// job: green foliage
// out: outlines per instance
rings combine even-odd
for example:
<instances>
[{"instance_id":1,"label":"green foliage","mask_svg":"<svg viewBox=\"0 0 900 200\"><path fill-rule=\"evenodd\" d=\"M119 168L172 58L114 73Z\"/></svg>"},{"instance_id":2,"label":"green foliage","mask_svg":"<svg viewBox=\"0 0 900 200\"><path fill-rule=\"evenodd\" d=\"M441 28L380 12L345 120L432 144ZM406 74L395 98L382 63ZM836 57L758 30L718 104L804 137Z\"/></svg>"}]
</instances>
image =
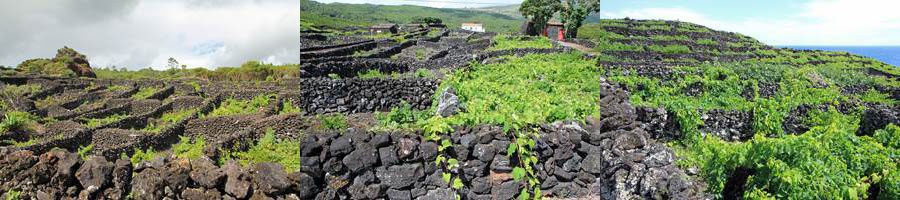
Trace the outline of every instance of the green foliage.
<instances>
[{"instance_id":1,"label":"green foliage","mask_svg":"<svg viewBox=\"0 0 900 200\"><path fill-rule=\"evenodd\" d=\"M426 69L424 68L420 68L415 71L415 76L421 78L433 78L434 76L431 70Z\"/></svg>"},{"instance_id":2,"label":"green foliage","mask_svg":"<svg viewBox=\"0 0 900 200\"><path fill-rule=\"evenodd\" d=\"M94 149L94 145L93 143L86 146L80 146L76 152L82 160L87 160L90 155L92 155L93 147Z\"/></svg>"},{"instance_id":3,"label":"green foliage","mask_svg":"<svg viewBox=\"0 0 900 200\"><path fill-rule=\"evenodd\" d=\"M54 76L60 76L71 77L75 76L74 72L67 68L66 64L63 62L50 59L39 58L37 59L33 59L27 60L19 64L17 67L19 69L26 73L47 75Z\"/></svg>"},{"instance_id":4,"label":"green foliage","mask_svg":"<svg viewBox=\"0 0 900 200\"><path fill-rule=\"evenodd\" d=\"M883 93L879 91L874 89L870 89L864 93L859 96L859 97L862 102L873 103L877 103L884 104L893 105L898 101L896 100L891 98L891 94Z\"/></svg>"},{"instance_id":5,"label":"green foliage","mask_svg":"<svg viewBox=\"0 0 900 200\"><path fill-rule=\"evenodd\" d=\"M358 78L365 79L379 78L383 78L386 76L380 72L380 71L376 69L372 69L365 72L359 72L357 76Z\"/></svg>"},{"instance_id":6,"label":"green foliage","mask_svg":"<svg viewBox=\"0 0 900 200\"><path fill-rule=\"evenodd\" d=\"M654 35L650 36L651 41L652 40L665 41L692 41L692 39L686 35Z\"/></svg>"},{"instance_id":7,"label":"green foliage","mask_svg":"<svg viewBox=\"0 0 900 200\"><path fill-rule=\"evenodd\" d=\"M697 45L698 44L707 45L718 45L718 42L715 41L710 39L698 39L700 40L696 40Z\"/></svg>"},{"instance_id":8,"label":"green foliage","mask_svg":"<svg viewBox=\"0 0 900 200\"><path fill-rule=\"evenodd\" d=\"M642 46L631 45L622 43L614 42L608 42L605 40L598 40L595 47L595 51L642 51L644 50Z\"/></svg>"},{"instance_id":9,"label":"green foliage","mask_svg":"<svg viewBox=\"0 0 900 200\"><path fill-rule=\"evenodd\" d=\"M148 149L145 151L146 150L137 149L135 152L129 159L133 165L136 165L141 162L151 160L156 158L157 154L157 152L152 149Z\"/></svg>"},{"instance_id":10,"label":"green foliage","mask_svg":"<svg viewBox=\"0 0 900 200\"><path fill-rule=\"evenodd\" d=\"M31 130L31 126L35 125L37 123L38 117L26 112L9 112L4 114L4 120L0 124L0 133L5 133L10 131L19 130L27 131Z\"/></svg>"},{"instance_id":11,"label":"green foliage","mask_svg":"<svg viewBox=\"0 0 900 200\"><path fill-rule=\"evenodd\" d=\"M196 138L192 141L190 137L184 136L180 136L180 142L172 146L172 153L178 158L195 159L199 158L204 155L203 151L206 146L206 140L201 136Z\"/></svg>"},{"instance_id":12,"label":"green foliage","mask_svg":"<svg viewBox=\"0 0 900 200\"><path fill-rule=\"evenodd\" d=\"M669 45L665 46L655 45L651 45L647 47L649 50L668 54L690 53L691 51L690 47L682 45Z\"/></svg>"},{"instance_id":13,"label":"green foliage","mask_svg":"<svg viewBox=\"0 0 900 200\"><path fill-rule=\"evenodd\" d=\"M84 122L85 126L90 127L90 128L97 127L115 122L122 120L130 116L131 115L123 114L115 114L102 118L93 118L83 119L85 123Z\"/></svg>"},{"instance_id":14,"label":"green foliage","mask_svg":"<svg viewBox=\"0 0 900 200\"><path fill-rule=\"evenodd\" d=\"M338 28L342 28L350 26L368 26L385 23L393 23L404 24L413 21L413 19L425 16L441 19L443 24L447 25L448 28L459 28L461 22L470 22L474 21L483 23L487 31L496 32L514 32L518 30L523 21L519 18L506 15L472 10L451 9L404 5L395 6L335 3L337 4L326 4L308 0L301 0L300 5L300 17L306 25L301 25L301 27L309 27L314 24L317 27Z\"/></svg>"},{"instance_id":15,"label":"green foliage","mask_svg":"<svg viewBox=\"0 0 900 200\"><path fill-rule=\"evenodd\" d=\"M395 107L390 110L390 112L384 113L376 112L376 117L381 125L379 126L389 129L408 128L412 128L412 125L415 125L424 121L431 117L431 113L427 111L418 111L413 109L407 102L403 101L399 107Z\"/></svg>"},{"instance_id":16,"label":"green foliage","mask_svg":"<svg viewBox=\"0 0 900 200\"><path fill-rule=\"evenodd\" d=\"M596 40L601 40L624 39L627 37L611 32L605 31L603 28L604 24L587 24L582 27L578 29L578 38Z\"/></svg>"},{"instance_id":17,"label":"green foliage","mask_svg":"<svg viewBox=\"0 0 900 200\"><path fill-rule=\"evenodd\" d=\"M275 135L275 131L271 129L267 129L265 135L246 151L242 152L232 152L228 154L229 159L233 159L237 160L242 164L246 166L255 163L268 162L281 164L287 172L292 172L297 169L302 165L301 159L297 156L301 153L302 147L298 141L294 141L277 139Z\"/></svg>"},{"instance_id":18,"label":"green foliage","mask_svg":"<svg viewBox=\"0 0 900 200\"><path fill-rule=\"evenodd\" d=\"M279 112L279 115L293 113L299 113L303 112L302 108L294 105L292 101L293 100L287 99L285 100L284 100L282 104L282 108Z\"/></svg>"},{"instance_id":19,"label":"green foliage","mask_svg":"<svg viewBox=\"0 0 900 200\"><path fill-rule=\"evenodd\" d=\"M349 125L344 114L340 113L333 113L335 114L318 115L317 114L316 119L321 123L324 128L331 130L341 130L345 129L349 127Z\"/></svg>"},{"instance_id":20,"label":"green foliage","mask_svg":"<svg viewBox=\"0 0 900 200\"><path fill-rule=\"evenodd\" d=\"M433 17L422 17L416 16L418 17L414 17L411 21L411 23L416 24L441 24L442 22L443 21L439 18Z\"/></svg>"},{"instance_id":21,"label":"green foliage","mask_svg":"<svg viewBox=\"0 0 900 200\"><path fill-rule=\"evenodd\" d=\"M6 196L6 200L19 200L20 198L20 192L19 192L15 190L8 190L4 195Z\"/></svg>"},{"instance_id":22,"label":"green foliage","mask_svg":"<svg viewBox=\"0 0 900 200\"><path fill-rule=\"evenodd\" d=\"M449 118L455 124L499 124L515 130L527 124L538 124L565 119L582 119L597 109L594 104L600 97L598 93L601 87L598 83L603 73L590 61L584 60L581 54L570 53L569 54L527 55L520 57L509 57L507 62L495 64L475 64L466 71L458 71L443 82L441 88L451 86L455 88L462 104L466 107L466 111Z\"/></svg>"},{"instance_id":23,"label":"green foliage","mask_svg":"<svg viewBox=\"0 0 900 200\"><path fill-rule=\"evenodd\" d=\"M875 184L868 180L887 175L897 170L897 158L889 153L897 150L878 145L876 141L866 137L859 137L855 135L859 116L845 115L833 111L817 114L813 117L816 125L806 133L799 135L790 135L779 138L768 138L758 136L746 143L729 144L713 138L702 139L687 148L694 148L693 155L686 155L700 166L709 184L711 193L720 193L728 176L734 169L741 167L753 170L757 172L750 177L746 185L753 196L770 196L791 199L826 199L835 197L848 199L867 198L867 189ZM881 184L897 185L897 182L882 182Z\"/></svg>"},{"instance_id":24,"label":"green foliage","mask_svg":"<svg viewBox=\"0 0 900 200\"><path fill-rule=\"evenodd\" d=\"M132 99L139 100L145 99L160 91L160 88L154 87L141 87L138 91L138 92L131 96Z\"/></svg>"},{"instance_id":25,"label":"green foliage","mask_svg":"<svg viewBox=\"0 0 900 200\"><path fill-rule=\"evenodd\" d=\"M885 129L879 130L873 134L873 138L884 146L888 148L900 149L900 127L894 124L889 124Z\"/></svg>"},{"instance_id":26,"label":"green foliage","mask_svg":"<svg viewBox=\"0 0 900 200\"><path fill-rule=\"evenodd\" d=\"M39 92L42 87L36 84L26 84L24 85L8 85L4 87L0 92L0 97L3 97L4 99L11 100L21 98L25 95Z\"/></svg>"},{"instance_id":27,"label":"green foliage","mask_svg":"<svg viewBox=\"0 0 900 200\"><path fill-rule=\"evenodd\" d=\"M165 113L157 119L151 121L143 130L144 131L158 133L165 127L171 124L174 124L182 120L190 117L194 115L199 109L182 109L184 110L179 110Z\"/></svg>"},{"instance_id":28,"label":"green foliage","mask_svg":"<svg viewBox=\"0 0 900 200\"><path fill-rule=\"evenodd\" d=\"M502 50L522 48L553 48L553 42L549 39L545 37L518 36L507 35L503 34L497 34L493 39L496 43L490 48L487 50Z\"/></svg>"},{"instance_id":29,"label":"green foliage","mask_svg":"<svg viewBox=\"0 0 900 200\"><path fill-rule=\"evenodd\" d=\"M259 95L250 100L239 100L231 98L225 100L215 109L208 114L203 117L227 116L231 115L248 114L255 113L262 109L266 108L269 104L270 100L275 95Z\"/></svg>"},{"instance_id":30,"label":"green foliage","mask_svg":"<svg viewBox=\"0 0 900 200\"><path fill-rule=\"evenodd\" d=\"M131 88L127 87L129 86L119 85L112 85L114 86L110 86L105 90L112 92L116 92L125 91Z\"/></svg>"}]
</instances>

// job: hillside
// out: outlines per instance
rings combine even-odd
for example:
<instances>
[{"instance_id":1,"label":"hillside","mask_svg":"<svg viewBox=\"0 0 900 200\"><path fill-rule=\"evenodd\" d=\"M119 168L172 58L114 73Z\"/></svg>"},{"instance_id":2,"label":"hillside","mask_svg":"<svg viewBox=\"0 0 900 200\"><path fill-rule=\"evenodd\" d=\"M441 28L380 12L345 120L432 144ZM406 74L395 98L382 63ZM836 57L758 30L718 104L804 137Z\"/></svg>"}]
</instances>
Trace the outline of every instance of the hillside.
<instances>
[{"instance_id":1,"label":"hillside","mask_svg":"<svg viewBox=\"0 0 900 200\"><path fill-rule=\"evenodd\" d=\"M494 32L517 32L522 21L518 18L500 14L459 9L435 8L409 5L397 6L362 4L354 4L332 3L326 4L308 0L301 0L301 21L311 24L336 28L341 28L349 26L368 26L381 23L409 23L415 16L424 17L428 16L440 18L449 28L458 28L462 22L482 22L485 26L486 30Z\"/></svg>"},{"instance_id":2,"label":"hillside","mask_svg":"<svg viewBox=\"0 0 900 200\"><path fill-rule=\"evenodd\" d=\"M519 10L520 4L512 4L514 5L496 6L487 7L479 8L472 8L468 10L470 10L486 12L491 13L501 14L509 16L516 18L523 18ZM586 19L586 23L596 23L602 20L599 15L599 13L589 15Z\"/></svg>"},{"instance_id":3,"label":"hillside","mask_svg":"<svg viewBox=\"0 0 900 200\"><path fill-rule=\"evenodd\" d=\"M579 32L579 43L593 48L608 80L616 82L630 91L630 100L654 138L666 142L675 149L683 167L698 169L708 185L708 192L720 198L783 199L816 199L843 198L900 199L899 143L900 125L900 71L896 68L873 59L847 53L774 48L742 34L712 30L700 25L683 22L651 20L602 20L598 23L585 25Z\"/></svg>"}]
</instances>

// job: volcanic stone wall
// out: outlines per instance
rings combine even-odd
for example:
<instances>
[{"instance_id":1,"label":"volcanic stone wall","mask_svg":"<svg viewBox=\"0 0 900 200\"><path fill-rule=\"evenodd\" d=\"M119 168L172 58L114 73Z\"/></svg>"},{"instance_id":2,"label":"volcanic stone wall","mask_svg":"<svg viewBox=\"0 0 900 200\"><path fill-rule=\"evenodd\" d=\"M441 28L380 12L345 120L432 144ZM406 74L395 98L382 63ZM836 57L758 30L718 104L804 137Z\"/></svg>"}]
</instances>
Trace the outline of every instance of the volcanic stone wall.
<instances>
[{"instance_id":1,"label":"volcanic stone wall","mask_svg":"<svg viewBox=\"0 0 900 200\"><path fill-rule=\"evenodd\" d=\"M439 83L437 80L425 79L342 79L312 78L299 80L302 86L298 92L286 92L280 95L283 99L290 99L294 105L299 107L308 113L327 113L338 112L349 113L383 111L399 106L402 100L408 103L415 109L425 109L432 105L431 98Z\"/></svg>"},{"instance_id":2,"label":"volcanic stone wall","mask_svg":"<svg viewBox=\"0 0 900 200\"><path fill-rule=\"evenodd\" d=\"M354 52L362 50L366 50L374 48L377 46L377 42L372 40L367 41L342 45L338 45L325 49L318 49L313 51L301 52L299 57L302 59L308 59L320 57L324 57L343 56L351 54Z\"/></svg>"},{"instance_id":3,"label":"volcanic stone wall","mask_svg":"<svg viewBox=\"0 0 900 200\"><path fill-rule=\"evenodd\" d=\"M365 59L355 59L348 61L330 62L326 62L313 65L305 65L300 67L304 69L299 76L301 78L326 77L330 74L335 74L341 77L355 77L358 73L373 70L377 70L383 73L390 73L397 72L401 73L409 71L410 62L398 61L383 59L376 59L369 58Z\"/></svg>"}]
</instances>

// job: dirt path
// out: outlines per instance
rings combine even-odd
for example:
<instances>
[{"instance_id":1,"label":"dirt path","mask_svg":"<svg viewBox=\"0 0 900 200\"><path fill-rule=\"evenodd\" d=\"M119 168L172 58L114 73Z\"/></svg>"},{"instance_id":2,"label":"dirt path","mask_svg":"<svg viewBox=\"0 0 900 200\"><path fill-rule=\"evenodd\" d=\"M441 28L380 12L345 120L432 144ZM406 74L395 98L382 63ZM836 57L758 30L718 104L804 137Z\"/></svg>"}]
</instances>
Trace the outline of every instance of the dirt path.
<instances>
[{"instance_id":1,"label":"dirt path","mask_svg":"<svg viewBox=\"0 0 900 200\"><path fill-rule=\"evenodd\" d=\"M593 51L593 49L579 44L562 41L555 41L560 45L576 49L585 53L592 53Z\"/></svg>"}]
</instances>

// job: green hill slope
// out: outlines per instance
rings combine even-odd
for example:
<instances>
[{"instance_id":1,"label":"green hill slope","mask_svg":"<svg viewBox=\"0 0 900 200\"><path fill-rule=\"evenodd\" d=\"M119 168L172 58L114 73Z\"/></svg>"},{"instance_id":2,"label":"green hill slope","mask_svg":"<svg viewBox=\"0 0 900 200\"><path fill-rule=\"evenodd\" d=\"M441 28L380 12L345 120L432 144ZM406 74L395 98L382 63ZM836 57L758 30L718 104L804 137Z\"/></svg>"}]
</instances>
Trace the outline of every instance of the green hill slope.
<instances>
[{"instance_id":1,"label":"green hill slope","mask_svg":"<svg viewBox=\"0 0 900 200\"><path fill-rule=\"evenodd\" d=\"M338 28L350 26L367 26L382 23L408 23L415 17L437 17L443 20L444 24L452 28L458 28L462 22L480 22L484 24L487 31L494 32L516 32L523 21L518 18L502 14L459 9L435 8L409 5L397 6L362 4L354 4L332 3L328 4L307 0L301 0L301 23Z\"/></svg>"},{"instance_id":2,"label":"green hill slope","mask_svg":"<svg viewBox=\"0 0 900 200\"><path fill-rule=\"evenodd\" d=\"M585 25L579 32L582 44L593 47L600 65L609 80L619 83L630 91L630 100L650 120L659 120L668 115L671 122L657 122L666 126L648 130L675 149L684 168L697 167L708 183L708 192L724 199L743 198L758 199L900 199L900 141L899 115L900 111L900 70L873 59L847 53L775 48L744 35L713 30L700 25L682 22L651 20L601 20L597 23Z\"/></svg>"}]
</instances>

